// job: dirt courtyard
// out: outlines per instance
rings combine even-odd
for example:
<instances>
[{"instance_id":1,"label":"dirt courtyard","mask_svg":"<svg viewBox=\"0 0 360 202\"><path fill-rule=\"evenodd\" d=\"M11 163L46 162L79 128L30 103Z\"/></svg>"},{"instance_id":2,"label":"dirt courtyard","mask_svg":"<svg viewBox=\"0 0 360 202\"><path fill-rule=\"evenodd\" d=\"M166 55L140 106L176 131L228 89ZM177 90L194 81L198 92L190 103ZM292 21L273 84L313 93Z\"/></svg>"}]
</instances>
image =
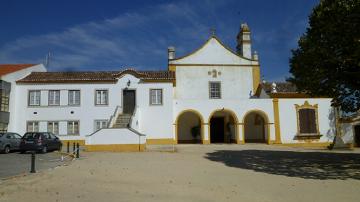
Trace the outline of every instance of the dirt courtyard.
<instances>
[{"instance_id":1,"label":"dirt courtyard","mask_svg":"<svg viewBox=\"0 0 360 202\"><path fill-rule=\"evenodd\" d=\"M184 145L176 146L178 152L106 153L82 153L82 159L74 161L70 166L64 166L34 174L3 181L0 181L0 201L14 202L19 201L38 201L42 202L59 201L69 202L74 201L100 201L104 202L115 201L237 201L245 202L287 201L327 201L359 201L360 195L360 151L333 152L317 149L312 150L308 149L252 144L247 145Z\"/></svg>"}]
</instances>

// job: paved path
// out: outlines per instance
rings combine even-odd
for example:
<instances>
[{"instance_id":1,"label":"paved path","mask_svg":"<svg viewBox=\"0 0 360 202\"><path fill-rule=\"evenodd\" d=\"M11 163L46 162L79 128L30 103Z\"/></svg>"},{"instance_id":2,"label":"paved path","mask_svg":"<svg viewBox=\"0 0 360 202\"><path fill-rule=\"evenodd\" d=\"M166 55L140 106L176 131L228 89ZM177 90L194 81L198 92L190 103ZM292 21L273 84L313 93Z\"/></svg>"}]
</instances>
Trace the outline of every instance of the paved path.
<instances>
[{"instance_id":1,"label":"paved path","mask_svg":"<svg viewBox=\"0 0 360 202\"><path fill-rule=\"evenodd\" d=\"M344 201L348 202L359 201L360 195L360 151L342 152L331 152L324 150L313 150L263 145L183 145L177 147L178 152L109 153L82 153L82 158L65 167L60 167L54 170L5 181L0 186L0 201L64 201L68 202L75 201L165 201L194 201L198 202L207 201L225 201L258 202L269 201L286 202L290 201L301 202L315 201L319 202Z\"/></svg>"},{"instance_id":2,"label":"paved path","mask_svg":"<svg viewBox=\"0 0 360 202\"><path fill-rule=\"evenodd\" d=\"M7 178L18 175L25 174L29 173L31 164L31 154L27 153L28 154L21 154L17 152L13 152L15 153L4 154L0 154L0 180L6 178ZM36 170L43 170L53 168L57 166L62 165L64 162L61 161L61 154L60 154L56 152L48 152L50 153L42 154L36 154Z\"/></svg>"}]
</instances>

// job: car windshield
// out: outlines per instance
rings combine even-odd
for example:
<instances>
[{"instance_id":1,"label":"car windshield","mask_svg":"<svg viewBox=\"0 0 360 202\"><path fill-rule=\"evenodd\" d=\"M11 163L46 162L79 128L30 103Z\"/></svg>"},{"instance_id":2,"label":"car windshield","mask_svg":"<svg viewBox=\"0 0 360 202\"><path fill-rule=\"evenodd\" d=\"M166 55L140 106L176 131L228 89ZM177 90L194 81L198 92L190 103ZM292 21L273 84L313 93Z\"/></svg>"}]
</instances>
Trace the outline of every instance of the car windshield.
<instances>
[{"instance_id":1,"label":"car windshield","mask_svg":"<svg viewBox=\"0 0 360 202\"><path fill-rule=\"evenodd\" d=\"M37 138L41 135L38 133L26 133L23 138L24 139L28 140L35 139L39 139Z\"/></svg>"}]
</instances>

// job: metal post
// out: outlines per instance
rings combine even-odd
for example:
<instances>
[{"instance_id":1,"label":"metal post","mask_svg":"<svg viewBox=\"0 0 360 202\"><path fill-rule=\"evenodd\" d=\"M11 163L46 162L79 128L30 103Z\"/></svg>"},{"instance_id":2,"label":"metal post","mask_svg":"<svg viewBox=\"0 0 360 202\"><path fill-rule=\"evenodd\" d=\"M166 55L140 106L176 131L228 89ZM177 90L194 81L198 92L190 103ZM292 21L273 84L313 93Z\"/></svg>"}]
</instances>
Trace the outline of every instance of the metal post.
<instances>
[{"instance_id":1,"label":"metal post","mask_svg":"<svg viewBox=\"0 0 360 202\"><path fill-rule=\"evenodd\" d=\"M75 141L73 144L73 154L75 154Z\"/></svg>"},{"instance_id":2,"label":"metal post","mask_svg":"<svg viewBox=\"0 0 360 202\"><path fill-rule=\"evenodd\" d=\"M70 153L70 142L67 142L67 153Z\"/></svg>"},{"instance_id":3,"label":"metal post","mask_svg":"<svg viewBox=\"0 0 360 202\"><path fill-rule=\"evenodd\" d=\"M79 143L77 143L77 149L76 154L76 158L79 158Z\"/></svg>"},{"instance_id":4,"label":"metal post","mask_svg":"<svg viewBox=\"0 0 360 202\"><path fill-rule=\"evenodd\" d=\"M30 173L36 173L35 166L35 151L32 151L31 154L31 168Z\"/></svg>"}]
</instances>

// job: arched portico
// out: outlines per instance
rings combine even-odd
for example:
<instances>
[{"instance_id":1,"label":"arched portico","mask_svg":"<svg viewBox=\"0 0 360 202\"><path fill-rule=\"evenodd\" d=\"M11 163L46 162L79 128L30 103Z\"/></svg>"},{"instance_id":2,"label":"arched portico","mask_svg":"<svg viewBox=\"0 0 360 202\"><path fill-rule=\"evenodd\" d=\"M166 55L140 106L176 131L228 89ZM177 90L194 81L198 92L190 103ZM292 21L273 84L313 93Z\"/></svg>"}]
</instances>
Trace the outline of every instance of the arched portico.
<instances>
[{"instance_id":1,"label":"arched portico","mask_svg":"<svg viewBox=\"0 0 360 202\"><path fill-rule=\"evenodd\" d=\"M243 134L243 138L245 143L269 143L270 139L269 126L269 121L268 117L265 112L264 112L260 110L252 110L248 112L244 115L243 121L244 125Z\"/></svg>"},{"instance_id":2,"label":"arched portico","mask_svg":"<svg viewBox=\"0 0 360 202\"><path fill-rule=\"evenodd\" d=\"M182 111L178 114L176 121L176 140L178 144L185 143L203 143L204 137L204 129L203 127L204 123L202 115L197 111L195 110L190 109Z\"/></svg>"},{"instance_id":3,"label":"arched portico","mask_svg":"<svg viewBox=\"0 0 360 202\"><path fill-rule=\"evenodd\" d=\"M238 137L238 120L236 115L232 110L226 109L220 109L213 111L210 115L208 120L209 128L209 137L210 143L237 143L239 138Z\"/></svg>"}]
</instances>

